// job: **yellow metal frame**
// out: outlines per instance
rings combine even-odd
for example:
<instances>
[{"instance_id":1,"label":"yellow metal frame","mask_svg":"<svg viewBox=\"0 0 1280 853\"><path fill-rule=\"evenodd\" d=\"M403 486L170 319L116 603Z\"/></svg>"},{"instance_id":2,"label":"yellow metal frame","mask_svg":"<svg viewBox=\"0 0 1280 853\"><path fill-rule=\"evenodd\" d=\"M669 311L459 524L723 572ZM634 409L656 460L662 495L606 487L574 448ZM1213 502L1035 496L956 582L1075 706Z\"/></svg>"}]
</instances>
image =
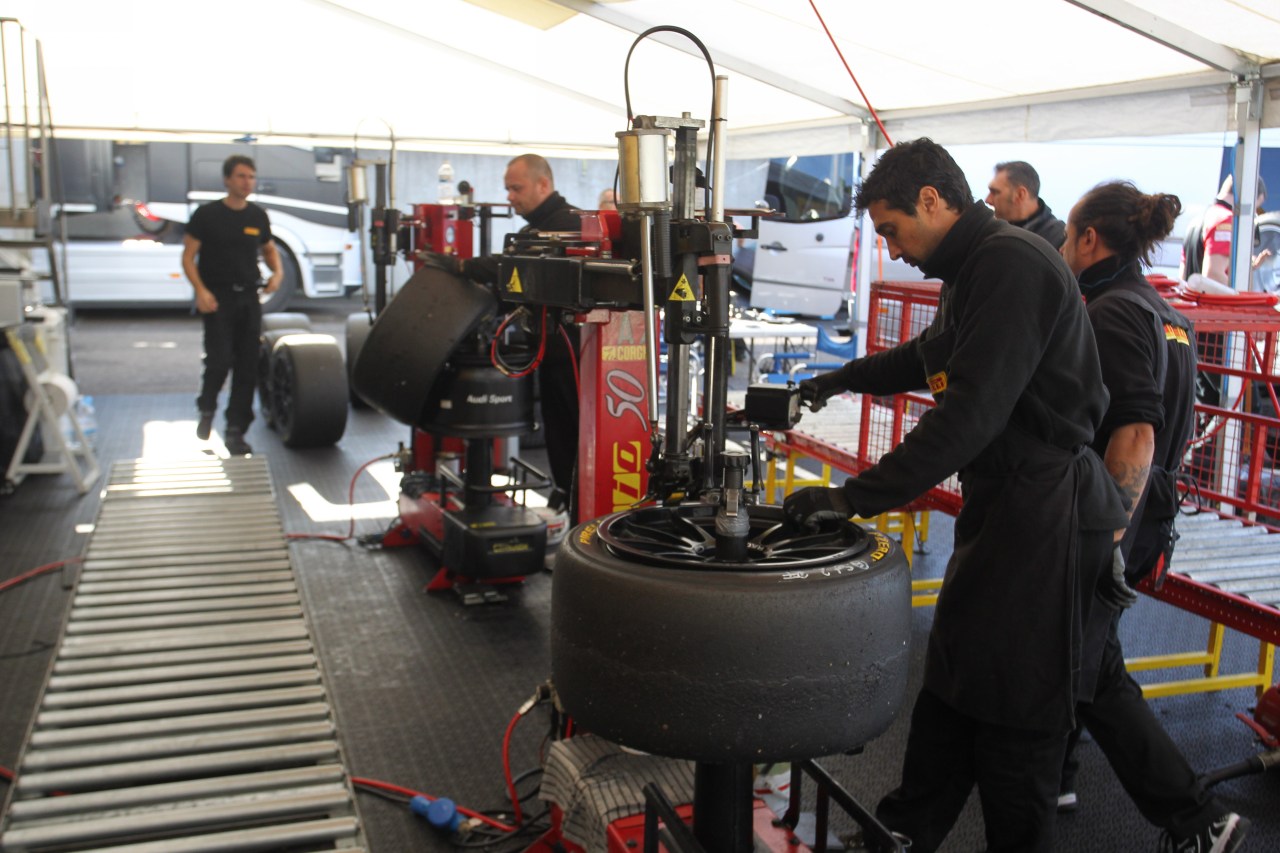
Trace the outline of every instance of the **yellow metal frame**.
<instances>
[{"instance_id":1,"label":"yellow metal frame","mask_svg":"<svg viewBox=\"0 0 1280 853\"><path fill-rule=\"evenodd\" d=\"M1142 686L1144 697L1151 698L1253 686L1258 697L1273 684L1275 672L1275 645L1260 640L1257 671L1223 675L1220 671L1225 625L1211 622L1206 650L1131 658L1125 661L1130 673L1195 666L1203 667L1203 677L1154 683ZM770 503L780 503L778 488L783 498L796 488L830 485L832 467L823 462L820 477L799 478L795 475L797 458L810 458L790 448L786 451L770 454L765 483L765 496ZM917 534L921 543L928 541L929 515L928 510L918 512L896 511L886 512L871 520L856 519L874 524L880 532L900 534L907 560L911 565ZM912 580L912 607L935 606L943 583L941 578ZM780 456L786 460L785 470L780 483L777 469Z\"/></svg>"},{"instance_id":2,"label":"yellow metal frame","mask_svg":"<svg viewBox=\"0 0 1280 853\"><path fill-rule=\"evenodd\" d=\"M781 487L781 497L789 495L794 489L813 486L830 487L832 467L828 464L821 463L821 475L817 477L800 478L796 476L796 462L798 458L810 458L795 452L770 454L764 487L765 499L771 503L781 503L777 490ZM914 547L917 541L923 544L928 541L930 512L926 510L915 512L898 510L883 513L872 519L853 519L871 524L884 533L898 533L909 567L913 564ZM912 607L934 606L943 582L941 578L933 579L912 579ZM785 471L780 484L777 471L779 455L786 459Z\"/></svg>"},{"instance_id":3,"label":"yellow metal frame","mask_svg":"<svg viewBox=\"0 0 1280 853\"><path fill-rule=\"evenodd\" d=\"M1126 667L1131 673L1194 666L1202 666L1203 677L1160 682L1142 685L1144 697L1152 698L1238 688L1253 687L1258 698L1273 684L1274 671L1275 645L1260 640L1257 671L1225 674L1220 674L1221 656L1226 627L1219 623L1210 623L1206 650L1130 658L1126 660Z\"/></svg>"}]
</instances>

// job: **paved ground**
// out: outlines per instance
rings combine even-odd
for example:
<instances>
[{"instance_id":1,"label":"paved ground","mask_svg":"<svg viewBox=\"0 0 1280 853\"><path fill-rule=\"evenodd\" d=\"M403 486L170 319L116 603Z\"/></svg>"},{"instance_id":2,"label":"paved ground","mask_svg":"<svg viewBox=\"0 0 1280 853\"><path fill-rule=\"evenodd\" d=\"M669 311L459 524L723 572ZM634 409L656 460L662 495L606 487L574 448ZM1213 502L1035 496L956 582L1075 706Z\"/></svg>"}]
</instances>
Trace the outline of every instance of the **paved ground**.
<instances>
[{"instance_id":1,"label":"paved ground","mask_svg":"<svg viewBox=\"0 0 1280 853\"><path fill-rule=\"evenodd\" d=\"M194 311L165 309L95 309L78 311L70 333L74 375L83 393L91 395L189 392L194 396L198 391L202 353L202 323ZM296 300L291 309L305 312L311 318L314 331L335 335L342 344L347 315L363 310L359 295L350 298L319 300Z\"/></svg>"}]
</instances>

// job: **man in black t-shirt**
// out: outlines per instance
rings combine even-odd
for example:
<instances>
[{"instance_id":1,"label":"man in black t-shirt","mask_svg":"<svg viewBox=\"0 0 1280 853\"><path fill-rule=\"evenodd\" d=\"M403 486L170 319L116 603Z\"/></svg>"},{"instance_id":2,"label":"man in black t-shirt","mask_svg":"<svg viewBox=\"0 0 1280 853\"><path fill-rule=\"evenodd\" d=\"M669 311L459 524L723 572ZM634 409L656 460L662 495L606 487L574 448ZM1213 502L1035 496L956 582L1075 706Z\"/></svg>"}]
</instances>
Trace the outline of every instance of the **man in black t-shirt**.
<instances>
[{"instance_id":1,"label":"man in black t-shirt","mask_svg":"<svg viewBox=\"0 0 1280 853\"><path fill-rule=\"evenodd\" d=\"M204 441L210 436L219 394L229 373L233 376L226 412L227 427L224 444L232 455L244 455L253 452L244 436L253 418L252 402L256 380L257 358L261 325L259 252L272 273L263 291L273 293L282 281L282 268L265 209L248 201L256 186L256 170L252 158L234 154L222 164L227 197L198 207L188 223L184 239L183 268L195 291L196 307L204 322L204 375L197 404L200 414L196 437Z\"/></svg>"}]
</instances>

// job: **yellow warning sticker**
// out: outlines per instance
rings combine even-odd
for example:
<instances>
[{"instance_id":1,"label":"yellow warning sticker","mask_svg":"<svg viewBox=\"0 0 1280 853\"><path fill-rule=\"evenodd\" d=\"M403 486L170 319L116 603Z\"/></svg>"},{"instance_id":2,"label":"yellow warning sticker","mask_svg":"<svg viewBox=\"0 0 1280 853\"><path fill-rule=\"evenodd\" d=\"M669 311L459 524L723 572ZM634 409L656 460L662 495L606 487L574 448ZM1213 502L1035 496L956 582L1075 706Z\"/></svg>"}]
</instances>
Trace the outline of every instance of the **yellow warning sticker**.
<instances>
[{"instance_id":1,"label":"yellow warning sticker","mask_svg":"<svg viewBox=\"0 0 1280 853\"><path fill-rule=\"evenodd\" d=\"M669 301L692 302L696 300L687 278L683 273L673 289Z\"/></svg>"},{"instance_id":2,"label":"yellow warning sticker","mask_svg":"<svg viewBox=\"0 0 1280 853\"><path fill-rule=\"evenodd\" d=\"M518 269L513 268L512 274L507 284L506 288L507 292L514 293L522 293L523 289L519 274Z\"/></svg>"}]
</instances>

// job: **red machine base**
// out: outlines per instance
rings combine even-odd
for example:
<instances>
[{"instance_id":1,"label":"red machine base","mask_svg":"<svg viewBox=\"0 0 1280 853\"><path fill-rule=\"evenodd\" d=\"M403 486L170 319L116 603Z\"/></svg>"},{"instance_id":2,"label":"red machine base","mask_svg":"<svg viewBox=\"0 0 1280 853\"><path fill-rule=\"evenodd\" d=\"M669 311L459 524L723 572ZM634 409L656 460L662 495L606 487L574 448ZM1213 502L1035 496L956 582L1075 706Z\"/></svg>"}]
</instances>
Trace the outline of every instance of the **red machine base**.
<instances>
[{"instance_id":1,"label":"red machine base","mask_svg":"<svg viewBox=\"0 0 1280 853\"><path fill-rule=\"evenodd\" d=\"M754 802L753 827L755 838L755 853L808 853L812 849L803 843L787 826L781 825L772 810L761 799ZM610 824L606 832L608 853L634 853L643 849L644 833L644 814L619 819ZM553 827L526 849L525 853L586 853L582 847L563 838L560 828L560 811L553 807ZM692 804L677 807L677 812L686 822L692 818ZM660 843L657 850L666 853L667 848Z\"/></svg>"}]
</instances>

